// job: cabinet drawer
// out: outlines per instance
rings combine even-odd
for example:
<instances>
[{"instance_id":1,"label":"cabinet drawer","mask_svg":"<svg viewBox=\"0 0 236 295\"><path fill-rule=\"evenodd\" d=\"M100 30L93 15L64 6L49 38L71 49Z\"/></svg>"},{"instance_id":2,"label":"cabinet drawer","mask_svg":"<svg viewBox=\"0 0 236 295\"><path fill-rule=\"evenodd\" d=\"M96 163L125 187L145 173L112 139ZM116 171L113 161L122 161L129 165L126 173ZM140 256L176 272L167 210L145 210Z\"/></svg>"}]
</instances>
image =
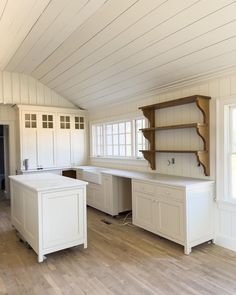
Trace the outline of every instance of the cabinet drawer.
<instances>
[{"instance_id":1,"label":"cabinet drawer","mask_svg":"<svg viewBox=\"0 0 236 295\"><path fill-rule=\"evenodd\" d=\"M133 181L132 184L133 190L139 192L145 193L150 195L154 195L155 191L155 185L151 183L147 183L143 182Z\"/></svg>"},{"instance_id":2,"label":"cabinet drawer","mask_svg":"<svg viewBox=\"0 0 236 295\"><path fill-rule=\"evenodd\" d=\"M161 196L161 197L170 199L180 201L184 201L185 197L185 191L180 189L168 187L166 186L158 186L160 185L156 186L156 191L155 191L157 196Z\"/></svg>"}]
</instances>

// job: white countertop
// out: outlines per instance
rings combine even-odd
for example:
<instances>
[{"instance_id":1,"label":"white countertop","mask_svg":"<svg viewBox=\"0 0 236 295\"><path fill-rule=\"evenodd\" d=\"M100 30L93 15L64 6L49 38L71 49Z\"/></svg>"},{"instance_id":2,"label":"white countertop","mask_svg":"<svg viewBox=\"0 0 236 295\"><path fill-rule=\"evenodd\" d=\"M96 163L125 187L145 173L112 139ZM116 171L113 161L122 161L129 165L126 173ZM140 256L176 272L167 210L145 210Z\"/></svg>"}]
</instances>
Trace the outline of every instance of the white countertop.
<instances>
[{"instance_id":1,"label":"white countertop","mask_svg":"<svg viewBox=\"0 0 236 295\"><path fill-rule=\"evenodd\" d=\"M94 166L76 166L78 167L74 167L74 169L93 171L97 173L107 174L115 176L123 177L132 179L137 180L149 181L162 184L175 186L184 187L202 184L202 185L211 183L215 183L214 182L213 180L209 180L193 178L184 177L167 175L163 174L155 173L144 172L140 172L124 170L114 169L102 167Z\"/></svg>"},{"instance_id":2,"label":"white countertop","mask_svg":"<svg viewBox=\"0 0 236 295\"><path fill-rule=\"evenodd\" d=\"M46 173L42 172L40 173L21 175L9 176L9 178L29 188L39 192L42 191L49 191L59 189L80 187L88 184L87 182L79 180L61 176L56 174L50 173Z\"/></svg>"}]
</instances>

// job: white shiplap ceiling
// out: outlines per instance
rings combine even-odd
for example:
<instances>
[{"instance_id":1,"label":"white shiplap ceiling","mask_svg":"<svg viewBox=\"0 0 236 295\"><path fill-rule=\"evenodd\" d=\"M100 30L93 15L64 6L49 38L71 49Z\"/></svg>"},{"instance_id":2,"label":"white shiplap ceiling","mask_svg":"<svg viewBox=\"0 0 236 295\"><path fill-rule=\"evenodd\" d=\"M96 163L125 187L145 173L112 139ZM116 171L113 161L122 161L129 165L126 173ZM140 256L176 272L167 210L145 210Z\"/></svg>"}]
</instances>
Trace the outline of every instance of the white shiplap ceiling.
<instances>
[{"instance_id":1,"label":"white shiplap ceiling","mask_svg":"<svg viewBox=\"0 0 236 295\"><path fill-rule=\"evenodd\" d=\"M15 72L21 72L31 75L56 91L78 106L89 109L105 104L124 100L176 82L188 80L198 76L219 71L236 65L236 1L224 0L86 0L0 0L0 69Z\"/></svg>"}]
</instances>

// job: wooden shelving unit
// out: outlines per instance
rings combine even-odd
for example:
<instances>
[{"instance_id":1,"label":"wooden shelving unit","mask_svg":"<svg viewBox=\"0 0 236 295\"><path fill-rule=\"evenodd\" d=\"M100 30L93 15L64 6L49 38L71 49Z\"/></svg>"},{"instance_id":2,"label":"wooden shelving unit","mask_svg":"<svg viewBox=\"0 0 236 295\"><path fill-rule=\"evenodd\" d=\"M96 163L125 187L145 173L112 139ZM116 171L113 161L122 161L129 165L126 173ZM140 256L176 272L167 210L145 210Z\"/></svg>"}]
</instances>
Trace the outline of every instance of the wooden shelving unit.
<instances>
[{"instance_id":1,"label":"wooden shelving unit","mask_svg":"<svg viewBox=\"0 0 236 295\"><path fill-rule=\"evenodd\" d=\"M140 129L147 140L148 140L150 148L149 150L141 150L145 159L150 163L151 169L155 170L156 168L155 153L191 153L195 154L199 164L203 166L205 175L208 176L210 175L209 159L209 103L210 97L206 96L198 95L194 95L169 101L151 105L145 106L138 108L143 111L144 116L148 119L149 124L148 128ZM204 146L204 150L155 150L155 135L156 131L176 129L185 129L187 128L193 128L196 130L196 134L203 140ZM180 124L163 126L155 126L155 110L167 108L182 105L188 104L191 103L195 103L198 108L202 112L203 118L203 123L197 122L184 124Z\"/></svg>"}]
</instances>

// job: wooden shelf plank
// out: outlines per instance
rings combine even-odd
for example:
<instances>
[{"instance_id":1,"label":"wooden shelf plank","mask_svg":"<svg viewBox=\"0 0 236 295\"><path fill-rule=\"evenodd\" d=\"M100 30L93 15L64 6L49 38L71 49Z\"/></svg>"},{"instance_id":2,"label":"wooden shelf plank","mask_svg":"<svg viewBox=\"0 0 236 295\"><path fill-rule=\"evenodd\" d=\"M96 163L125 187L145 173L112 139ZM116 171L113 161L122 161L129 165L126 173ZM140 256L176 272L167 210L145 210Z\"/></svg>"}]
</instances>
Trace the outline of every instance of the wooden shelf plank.
<instances>
[{"instance_id":1,"label":"wooden shelf plank","mask_svg":"<svg viewBox=\"0 0 236 295\"><path fill-rule=\"evenodd\" d=\"M201 127L206 127L207 125L208 124L198 123L189 123L185 124L181 124L171 125L162 126L147 128L140 129L140 131L145 132L147 131L148 132L159 130L177 129L196 128Z\"/></svg>"},{"instance_id":2,"label":"wooden shelf plank","mask_svg":"<svg viewBox=\"0 0 236 295\"><path fill-rule=\"evenodd\" d=\"M194 154L201 153L208 153L208 151L202 150L140 150L140 152L155 153L196 153Z\"/></svg>"},{"instance_id":3,"label":"wooden shelf plank","mask_svg":"<svg viewBox=\"0 0 236 295\"><path fill-rule=\"evenodd\" d=\"M146 106L139 107L139 109L144 110L155 110L165 108L182 105L190 103L195 103L200 99L205 99L207 100L212 99L209 96L195 95L191 96L190 96L178 99L167 101L159 103Z\"/></svg>"}]
</instances>

